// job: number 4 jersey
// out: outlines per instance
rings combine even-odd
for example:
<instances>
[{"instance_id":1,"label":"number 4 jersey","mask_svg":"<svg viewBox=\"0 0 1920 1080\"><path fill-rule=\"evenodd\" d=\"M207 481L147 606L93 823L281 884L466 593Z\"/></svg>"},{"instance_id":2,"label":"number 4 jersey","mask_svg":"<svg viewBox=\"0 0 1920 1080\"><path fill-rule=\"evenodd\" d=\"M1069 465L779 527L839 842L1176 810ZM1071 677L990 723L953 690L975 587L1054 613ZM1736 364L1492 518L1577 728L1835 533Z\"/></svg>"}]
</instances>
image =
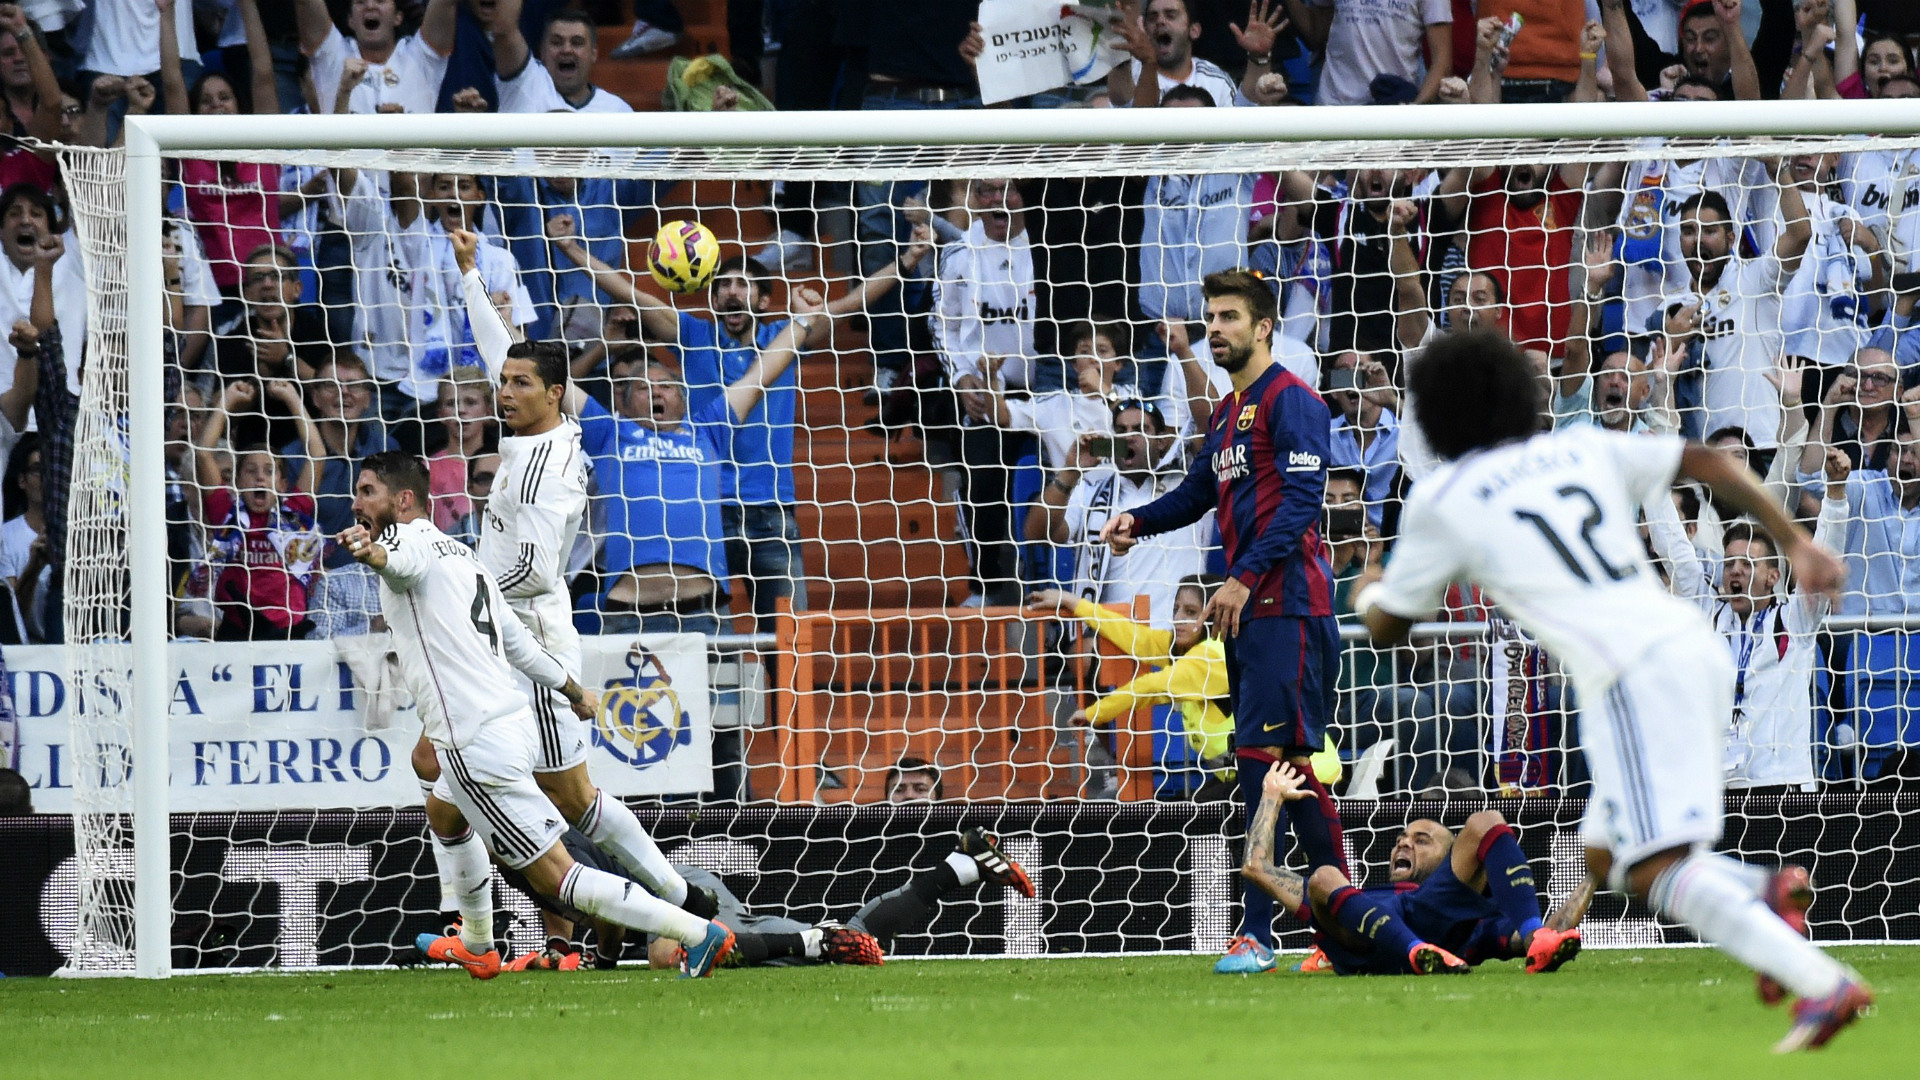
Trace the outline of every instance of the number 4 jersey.
<instances>
[{"instance_id":1,"label":"number 4 jersey","mask_svg":"<svg viewBox=\"0 0 1920 1080\"><path fill-rule=\"evenodd\" d=\"M1574 427L1477 452L1441 466L1412 488L1403 512L1400 535L1375 601L1382 609L1404 618L1421 619L1435 612L1450 581L1479 583L1500 608L1564 664L1583 693L1601 692L1661 640L1689 632L1711 632L1697 607L1669 594L1646 558L1637 525L1639 506L1669 496L1684 444L1679 437L1619 434L1589 427Z\"/></svg>"},{"instance_id":2,"label":"number 4 jersey","mask_svg":"<svg viewBox=\"0 0 1920 1080\"><path fill-rule=\"evenodd\" d=\"M403 682L416 701L427 739L438 747L466 747L485 722L528 710L527 698L512 679L516 667L541 686L556 690L567 684L567 673L508 609L498 587L467 546L445 535L425 517L387 527L377 541L387 552L387 566L378 570L382 608L390 627Z\"/></svg>"}]
</instances>

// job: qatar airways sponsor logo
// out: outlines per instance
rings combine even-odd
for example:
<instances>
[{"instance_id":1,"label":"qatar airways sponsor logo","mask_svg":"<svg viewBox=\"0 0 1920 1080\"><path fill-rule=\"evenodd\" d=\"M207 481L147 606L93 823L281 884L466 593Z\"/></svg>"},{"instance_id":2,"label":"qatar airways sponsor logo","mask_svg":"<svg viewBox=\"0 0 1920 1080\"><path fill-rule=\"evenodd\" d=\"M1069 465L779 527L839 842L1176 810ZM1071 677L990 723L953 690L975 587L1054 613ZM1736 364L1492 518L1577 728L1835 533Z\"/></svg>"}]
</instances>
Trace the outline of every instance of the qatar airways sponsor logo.
<instances>
[{"instance_id":1,"label":"qatar airways sponsor logo","mask_svg":"<svg viewBox=\"0 0 1920 1080\"><path fill-rule=\"evenodd\" d=\"M1216 478L1221 481L1235 481L1249 476L1251 471L1247 458L1248 445L1243 443L1224 446L1213 454L1213 465Z\"/></svg>"}]
</instances>

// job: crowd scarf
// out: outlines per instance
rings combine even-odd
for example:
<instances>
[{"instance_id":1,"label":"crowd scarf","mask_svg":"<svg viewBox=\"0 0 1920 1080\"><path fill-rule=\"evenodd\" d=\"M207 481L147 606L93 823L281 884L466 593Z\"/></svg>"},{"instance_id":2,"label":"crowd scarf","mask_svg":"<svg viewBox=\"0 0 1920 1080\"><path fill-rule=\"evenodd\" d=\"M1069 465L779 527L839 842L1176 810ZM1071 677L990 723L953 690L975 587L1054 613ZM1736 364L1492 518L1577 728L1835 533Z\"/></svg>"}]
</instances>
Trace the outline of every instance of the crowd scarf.
<instances>
[{"instance_id":1,"label":"crowd scarf","mask_svg":"<svg viewBox=\"0 0 1920 1080\"><path fill-rule=\"evenodd\" d=\"M1544 653L1516 624L1502 616L1490 617L1491 642L1490 677L1491 753L1494 759L1501 796L1549 794L1550 770L1548 756L1549 737L1547 719L1547 665Z\"/></svg>"}]
</instances>

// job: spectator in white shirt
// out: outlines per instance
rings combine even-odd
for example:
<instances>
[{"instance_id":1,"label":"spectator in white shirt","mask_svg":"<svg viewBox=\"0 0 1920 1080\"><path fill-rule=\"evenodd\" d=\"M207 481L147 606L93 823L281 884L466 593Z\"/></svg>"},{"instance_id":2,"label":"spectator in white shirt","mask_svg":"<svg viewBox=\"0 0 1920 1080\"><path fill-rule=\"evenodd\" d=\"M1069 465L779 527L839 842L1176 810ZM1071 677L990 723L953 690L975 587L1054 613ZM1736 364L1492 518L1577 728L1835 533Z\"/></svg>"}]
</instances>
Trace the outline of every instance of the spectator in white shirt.
<instances>
[{"instance_id":1,"label":"spectator in white shirt","mask_svg":"<svg viewBox=\"0 0 1920 1080\"><path fill-rule=\"evenodd\" d=\"M1112 515L1147 504L1180 482L1187 466L1179 445L1155 407L1146 402L1126 402L1115 411L1110 448L1084 439L1067 465L1055 473L1042 490L1040 501L1029 509L1025 525L1026 539L1075 546L1078 555L1072 595L1099 603L1130 604L1137 594L1149 597L1149 623L1164 630L1172 625L1172 603L1180 579L1203 571L1214 531L1211 511L1190 526L1148 538L1121 556L1096 541L1104 524Z\"/></svg>"},{"instance_id":2,"label":"spectator in white shirt","mask_svg":"<svg viewBox=\"0 0 1920 1080\"><path fill-rule=\"evenodd\" d=\"M161 68L161 22L171 17L180 41L194 41L193 4L178 0L94 0L89 4L91 29L78 68L84 74L153 77Z\"/></svg>"},{"instance_id":3,"label":"spectator in white shirt","mask_svg":"<svg viewBox=\"0 0 1920 1080\"><path fill-rule=\"evenodd\" d=\"M1452 29L1453 12L1450 0L1287 0L1287 8L1304 41L1325 54L1315 100L1321 105L1361 105L1373 102L1372 83L1377 77L1390 76L1419 87L1414 104L1433 103L1442 80L1453 74ZM1423 61L1423 49L1431 61Z\"/></svg>"},{"instance_id":4,"label":"spectator in white shirt","mask_svg":"<svg viewBox=\"0 0 1920 1080\"><path fill-rule=\"evenodd\" d=\"M301 49L309 57L311 77L320 108L334 110L348 59L355 56L367 63L347 98L347 112L362 114L390 111L431 114L436 109L440 87L455 42L455 0L427 0L418 33L400 38L401 15L398 0L352 0L348 20L349 35L343 35L332 19L325 0L296 0Z\"/></svg>"},{"instance_id":5,"label":"spectator in white shirt","mask_svg":"<svg viewBox=\"0 0 1920 1080\"><path fill-rule=\"evenodd\" d=\"M1148 179L1143 199L1143 227L1139 253L1140 309L1151 320L1198 322L1206 317L1200 282L1210 273L1244 265L1256 175L1248 173L1154 175ZM1208 91L1195 85L1179 85L1168 91L1163 100L1166 107L1204 107L1217 104Z\"/></svg>"},{"instance_id":6,"label":"spectator in white shirt","mask_svg":"<svg viewBox=\"0 0 1920 1080\"><path fill-rule=\"evenodd\" d=\"M623 98L591 84L592 69L597 59L597 27L591 17L577 9L568 8L550 16L542 30L536 59L518 25L523 0L495 0L491 25L500 113L572 112L631 113L631 107Z\"/></svg>"},{"instance_id":7,"label":"spectator in white shirt","mask_svg":"<svg viewBox=\"0 0 1920 1080\"><path fill-rule=\"evenodd\" d=\"M1190 0L1148 0L1142 12L1131 3L1122 3L1115 27L1133 58L1129 63L1116 65L1108 75L1108 92L1113 103L1148 107L1160 104L1175 86L1191 86L1206 90L1214 105L1222 107L1254 105L1254 85L1271 70L1271 55L1277 28L1285 22L1261 0L1252 7L1245 27L1229 24L1238 42L1250 57L1246 75L1239 84L1213 62L1193 55L1193 47L1203 28L1193 17ZM1144 77L1149 70L1154 77L1150 83Z\"/></svg>"}]
</instances>

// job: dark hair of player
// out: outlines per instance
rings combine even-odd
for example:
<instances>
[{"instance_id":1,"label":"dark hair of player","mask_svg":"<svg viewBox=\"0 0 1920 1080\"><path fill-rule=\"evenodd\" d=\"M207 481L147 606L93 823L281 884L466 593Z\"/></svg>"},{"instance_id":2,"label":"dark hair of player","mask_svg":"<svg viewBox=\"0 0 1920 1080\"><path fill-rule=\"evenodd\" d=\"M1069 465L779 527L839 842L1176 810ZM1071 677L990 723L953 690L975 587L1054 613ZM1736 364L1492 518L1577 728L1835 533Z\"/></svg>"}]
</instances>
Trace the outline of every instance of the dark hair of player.
<instances>
[{"instance_id":1,"label":"dark hair of player","mask_svg":"<svg viewBox=\"0 0 1920 1080\"><path fill-rule=\"evenodd\" d=\"M1725 199L1719 192L1711 190L1701 190L1683 201L1679 209L1679 216L1682 220L1691 215L1697 217L1701 209L1711 209L1719 214L1721 223L1733 223L1733 216Z\"/></svg>"},{"instance_id":2,"label":"dark hair of player","mask_svg":"<svg viewBox=\"0 0 1920 1080\"><path fill-rule=\"evenodd\" d=\"M1752 561L1771 560L1775 554L1774 542L1771 536L1751 522L1742 520L1737 520L1728 524L1722 532L1722 550L1725 551L1738 541L1748 544L1747 558ZM1755 543L1765 544L1766 555L1754 554L1753 547Z\"/></svg>"},{"instance_id":3,"label":"dark hair of player","mask_svg":"<svg viewBox=\"0 0 1920 1080\"><path fill-rule=\"evenodd\" d=\"M1201 608L1207 606L1224 579L1216 575L1204 573L1198 573L1183 576L1177 584L1176 591L1193 590L1199 593Z\"/></svg>"},{"instance_id":4,"label":"dark hair of player","mask_svg":"<svg viewBox=\"0 0 1920 1080\"><path fill-rule=\"evenodd\" d=\"M1428 345L1408 375L1408 390L1414 398L1415 418L1434 451L1447 460L1456 459L1472 451L1530 437L1539 430L1540 385L1532 364L1506 335L1494 331L1470 330L1445 333Z\"/></svg>"},{"instance_id":5,"label":"dark hair of player","mask_svg":"<svg viewBox=\"0 0 1920 1080\"><path fill-rule=\"evenodd\" d=\"M424 464L412 454L398 450L388 450L371 455L362 463L362 469L372 473L393 496L404 490L414 493L416 510L426 512L430 499L429 474Z\"/></svg>"},{"instance_id":6,"label":"dark hair of player","mask_svg":"<svg viewBox=\"0 0 1920 1080\"><path fill-rule=\"evenodd\" d=\"M566 348L562 343L551 341L517 342L510 346L506 354L506 359L527 359L533 362L536 375L546 387L558 386L564 389L568 385L569 365Z\"/></svg>"},{"instance_id":7,"label":"dark hair of player","mask_svg":"<svg viewBox=\"0 0 1920 1080\"><path fill-rule=\"evenodd\" d=\"M932 795L935 800L943 799L943 780L940 768L927 760L913 755L903 755L887 772L885 790L890 793L903 775L910 773L924 773L932 776Z\"/></svg>"},{"instance_id":8,"label":"dark hair of player","mask_svg":"<svg viewBox=\"0 0 1920 1080\"><path fill-rule=\"evenodd\" d=\"M554 12L548 16L543 24L541 36L543 41L556 23L566 23L584 26L590 39L597 35L598 23L591 14L582 8L569 6Z\"/></svg>"},{"instance_id":9,"label":"dark hair of player","mask_svg":"<svg viewBox=\"0 0 1920 1080\"><path fill-rule=\"evenodd\" d=\"M1671 93L1676 94L1684 88L1692 87L1704 89L1713 94L1716 99L1725 99L1721 88L1704 78L1691 74L1687 74L1676 79Z\"/></svg>"},{"instance_id":10,"label":"dark hair of player","mask_svg":"<svg viewBox=\"0 0 1920 1080\"><path fill-rule=\"evenodd\" d=\"M1262 277L1243 269L1230 269L1208 274L1203 280L1203 295L1208 299L1240 297L1248 304L1250 317L1255 324L1264 319L1277 323L1277 303L1273 290Z\"/></svg>"},{"instance_id":11,"label":"dark hair of player","mask_svg":"<svg viewBox=\"0 0 1920 1080\"><path fill-rule=\"evenodd\" d=\"M1365 489L1365 475L1361 469L1354 467L1340 467L1328 469L1326 480L1329 484L1336 481L1345 481L1350 482L1363 493Z\"/></svg>"},{"instance_id":12,"label":"dark hair of player","mask_svg":"<svg viewBox=\"0 0 1920 1080\"><path fill-rule=\"evenodd\" d=\"M1161 100L1162 106L1184 101L1195 103L1205 107L1215 107L1217 103L1210 92L1203 88L1184 84L1177 84L1168 90Z\"/></svg>"}]
</instances>

